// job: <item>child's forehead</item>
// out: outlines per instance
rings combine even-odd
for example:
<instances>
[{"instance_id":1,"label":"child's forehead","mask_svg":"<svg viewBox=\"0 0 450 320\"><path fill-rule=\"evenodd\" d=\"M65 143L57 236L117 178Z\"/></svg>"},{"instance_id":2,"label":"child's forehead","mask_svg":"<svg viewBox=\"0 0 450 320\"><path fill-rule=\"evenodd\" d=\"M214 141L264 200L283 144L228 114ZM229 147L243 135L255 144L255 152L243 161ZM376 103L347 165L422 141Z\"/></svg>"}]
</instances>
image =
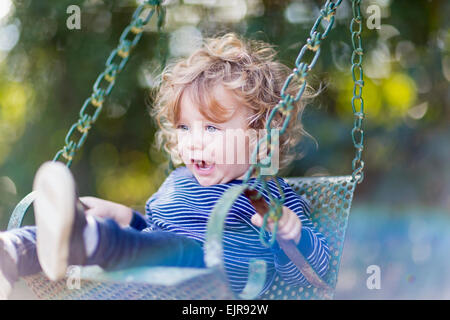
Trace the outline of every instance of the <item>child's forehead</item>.
<instances>
[{"instance_id":1,"label":"child's forehead","mask_svg":"<svg viewBox=\"0 0 450 320\"><path fill-rule=\"evenodd\" d=\"M177 113L176 117L178 121L182 118L192 116L194 112L197 113L207 120L219 123L226 122L234 117L242 114L246 115L248 111L246 106L242 103L237 95L233 91L226 89L222 86L218 85L207 90L199 90L193 86L189 86L184 89L176 111Z\"/></svg>"}]
</instances>

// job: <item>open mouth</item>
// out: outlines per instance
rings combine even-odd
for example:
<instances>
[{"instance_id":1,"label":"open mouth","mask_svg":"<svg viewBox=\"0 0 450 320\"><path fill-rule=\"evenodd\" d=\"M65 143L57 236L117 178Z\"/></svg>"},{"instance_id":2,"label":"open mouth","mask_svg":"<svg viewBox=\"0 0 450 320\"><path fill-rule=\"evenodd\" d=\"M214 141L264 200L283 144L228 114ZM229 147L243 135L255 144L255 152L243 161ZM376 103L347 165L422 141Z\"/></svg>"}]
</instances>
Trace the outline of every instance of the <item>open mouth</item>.
<instances>
[{"instance_id":1,"label":"open mouth","mask_svg":"<svg viewBox=\"0 0 450 320\"><path fill-rule=\"evenodd\" d=\"M191 159L191 163L193 163L196 169L203 172L208 172L212 170L214 166L214 163L210 163L203 160L197 160Z\"/></svg>"}]
</instances>

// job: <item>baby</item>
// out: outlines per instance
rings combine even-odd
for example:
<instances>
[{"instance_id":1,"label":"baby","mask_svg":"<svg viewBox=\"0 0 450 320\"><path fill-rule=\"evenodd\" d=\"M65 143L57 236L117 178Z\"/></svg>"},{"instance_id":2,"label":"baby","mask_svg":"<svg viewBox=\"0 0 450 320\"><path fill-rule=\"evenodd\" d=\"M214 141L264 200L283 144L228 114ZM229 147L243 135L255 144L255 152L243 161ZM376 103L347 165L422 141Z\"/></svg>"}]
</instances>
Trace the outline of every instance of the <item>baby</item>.
<instances>
[{"instance_id":1,"label":"baby","mask_svg":"<svg viewBox=\"0 0 450 320\"><path fill-rule=\"evenodd\" d=\"M159 127L157 138L158 145L170 154L173 163L178 167L167 178L156 193L146 202L145 216L123 205L92 197L78 198L75 183L69 170L62 163L48 162L41 166L36 175L33 188L38 194L34 203L36 226L29 226L0 233L0 298L7 298L16 280L20 277L43 271L52 280L63 278L69 265L98 265L108 271L138 266L204 267L203 248L209 215L222 194L230 187L242 183L252 161L250 157L255 147L254 132L264 129L270 113L281 98L280 91L291 70L275 60L276 51L263 42L241 40L234 34L227 34L220 37L206 40L203 46L187 58L169 65L163 73L162 82L152 113ZM268 288L277 273L290 285L308 285L307 280L275 242L271 248L261 244L259 236L262 219L248 199L242 193L230 209L225 222L223 242L225 270L232 290L239 294L247 283L249 260L253 258L264 259L268 267L267 279L261 294ZM285 199L277 232L277 240L292 240L321 277L328 271L329 251L325 238L315 229L309 218L309 206L282 178L277 177L267 183L272 197L280 198L279 184ZM305 134L300 123L295 121L304 109L304 101L294 104L291 121L285 133L279 136L277 152L273 154L282 169L293 159L288 150ZM256 182L255 188L262 191L265 200L269 202L269 197L255 177L250 177L249 183ZM269 239L273 230L273 222L269 221L264 237ZM275 129L281 129L282 115L278 114L274 119ZM288 90L295 91L295 85Z\"/></svg>"}]
</instances>

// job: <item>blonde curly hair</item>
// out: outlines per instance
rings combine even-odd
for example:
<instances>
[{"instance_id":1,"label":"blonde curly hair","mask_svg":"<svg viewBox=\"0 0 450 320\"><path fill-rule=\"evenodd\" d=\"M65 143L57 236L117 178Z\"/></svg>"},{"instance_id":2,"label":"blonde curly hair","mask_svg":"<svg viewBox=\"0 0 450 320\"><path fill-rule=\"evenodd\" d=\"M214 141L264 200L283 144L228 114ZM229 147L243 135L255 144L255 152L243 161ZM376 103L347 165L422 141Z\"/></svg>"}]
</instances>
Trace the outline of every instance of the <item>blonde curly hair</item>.
<instances>
[{"instance_id":1,"label":"blonde curly hair","mask_svg":"<svg viewBox=\"0 0 450 320\"><path fill-rule=\"evenodd\" d=\"M276 52L273 46L261 41L242 39L232 32L218 37L205 39L202 47L194 52L187 58L172 62L164 70L161 76L161 86L154 99L153 107L150 112L151 116L155 119L159 129L156 134L156 144L158 148L163 148L170 156L174 165L180 165L182 161L178 153L176 126L181 98L186 89L190 91L190 96L197 105L201 106L200 111L208 120L220 123L228 120L226 109L213 97L214 87L221 85L230 91L251 110L248 120L248 128L259 129L265 129L270 113L281 99L280 93L286 79L292 70L283 64L275 60ZM295 103L291 115L291 119L285 133L279 137L279 169L285 168L296 156L289 151L305 136L310 136L304 129L300 119L306 104L305 100L312 97L311 90L308 86L300 101ZM272 121L272 128L281 129L283 120L282 115L278 112ZM286 92L295 96L299 88L299 84L292 82Z\"/></svg>"}]
</instances>

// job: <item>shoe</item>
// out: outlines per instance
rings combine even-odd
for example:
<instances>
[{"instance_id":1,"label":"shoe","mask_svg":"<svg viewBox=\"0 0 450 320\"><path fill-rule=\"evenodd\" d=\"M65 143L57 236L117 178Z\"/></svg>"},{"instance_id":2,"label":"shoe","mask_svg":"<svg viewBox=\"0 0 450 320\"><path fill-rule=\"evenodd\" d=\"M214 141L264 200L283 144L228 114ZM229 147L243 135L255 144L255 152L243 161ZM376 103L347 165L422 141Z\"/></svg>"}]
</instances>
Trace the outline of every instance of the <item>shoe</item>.
<instances>
[{"instance_id":1,"label":"shoe","mask_svg":"<svg viewBox=\"0 0 450 320\"><path fill-rule=\"evenodd\" d=\"M0 232L0 300L6 300L9 296L15 283L18 279L18 268L17 264L11 256L6 247L5 242L9 240L4 239L4 234Z\"/></svg>"},{"instance_id":2,"label":"shoe","mask_svg":"<svg viewBox=\"0 0 450 320\"><path fill-rule=\"evenodd\" d=\"M43 270L50 280L58 280L64 278L68 265L83 265L86 260L86 251L83 238L83 231L87 223L84 212L76 194L76 185L70 170L63 164L59 162L45 162L38 170L34 180L33 189L37 194L34 203L35 218L37 229L37 252L40 264Z\"/></svg>"}]
</instances>

